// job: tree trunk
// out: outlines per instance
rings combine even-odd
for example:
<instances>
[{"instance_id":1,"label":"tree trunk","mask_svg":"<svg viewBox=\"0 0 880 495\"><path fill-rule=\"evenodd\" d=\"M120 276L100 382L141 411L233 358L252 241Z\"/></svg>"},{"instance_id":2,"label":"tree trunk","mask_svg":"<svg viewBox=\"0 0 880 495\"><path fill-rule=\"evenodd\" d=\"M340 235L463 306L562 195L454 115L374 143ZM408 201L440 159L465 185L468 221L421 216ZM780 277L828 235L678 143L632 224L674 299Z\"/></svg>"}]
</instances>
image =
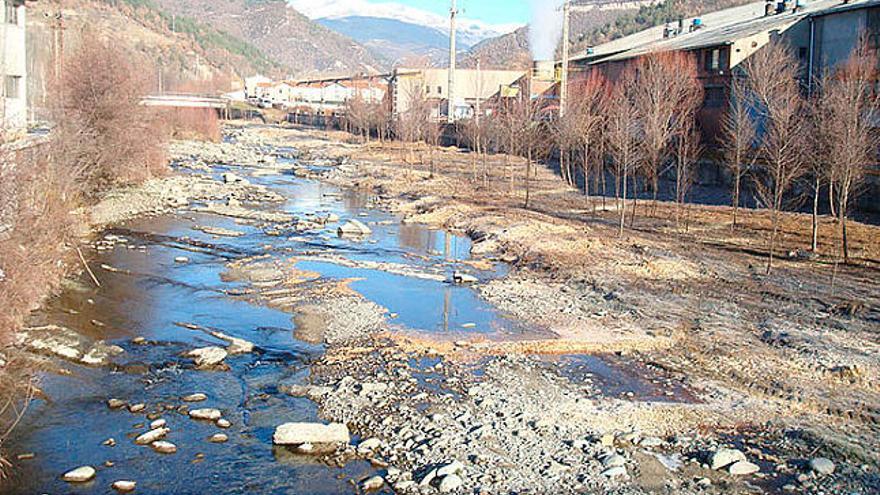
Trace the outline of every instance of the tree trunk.
<instances>
[{"instance_id":1,"label":"tree trunk","mask_svg":"<svg viewBox=\"0 0 880 495\"><path fill-rule=\"evenodd\" d=\"M624 169L622 189L622 195L623 197L620 206L620 212L619 225L618 236L621 237L623 236L626 213L626 207L627 185L627 174L625 169Z\"/></svg>"},{"instance_id":2,"label":"tree trunk","mask_svg":"<svg viewBox=\"0 0 880 495\"><path fill-rule=\"evenodd\" d=\"M844 260L844 264L849 264L849 249L847 229L847 224L848 216L847 218L848 198L848 188L842 188L838 194L839 198L838 205L838 211L840 218L841 237L843 254Z\"/></svg>"},{"instance_id":3,"label":"tree trunk","mask_svg":"<svg viewBox=\"0 0 880 495\"><path fill-rule=\"evenodd\" d=\"M740 168L738 164L734 176L734 181L733 204L733 222L732 227L736 228L738 219L738 211L740 200L741 174Z\"/></svg>"},{"instance_id":4,"label":"tree trunk","mask_svg":"<svg viewBox=\"0 0 880 495\"><path fill-rule=\"evenodd\" d=\"M819 202L820 180L818 173L814 185L814 192L812 216L812 226L811 249L813 253L817 253L818 243L818 210Z\"/></svg>"},{"instance_id":5,"label":"tree trunk","mask_svg":"<svg viewBox=\"0 0 880 495\"><path fill-rule=\"evenodd\" d=\"M530 148L527 152L527 161L525 183L526 190L525 203L525 208L529 208L530 196L531 171L532 163L532 152Z\"/></svg>"},{"instance_id":6,"label":"tree trunk","mask_svg":"<svg viewBox=\"0 0 880 495\"><path fill-rule=\"evenodd\" d=\"M837 218L836 210L835 205L835 195L834 180L829 180L829 204L830 214L832 217Z\"/></svg>"}]
</instances>

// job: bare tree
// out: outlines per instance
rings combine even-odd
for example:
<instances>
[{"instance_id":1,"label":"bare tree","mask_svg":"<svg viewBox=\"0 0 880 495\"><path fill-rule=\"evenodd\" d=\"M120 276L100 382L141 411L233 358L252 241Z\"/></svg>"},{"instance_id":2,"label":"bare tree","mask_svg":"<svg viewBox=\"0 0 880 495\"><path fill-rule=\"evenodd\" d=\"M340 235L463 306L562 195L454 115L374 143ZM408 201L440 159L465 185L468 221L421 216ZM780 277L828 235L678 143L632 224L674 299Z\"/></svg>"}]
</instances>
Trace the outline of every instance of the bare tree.
<instances>
[{"instance_id":1,"label":"bare tree","mask_svg":"<svg viewBox=\"0 0 880 495\"><path fill-rule=\"evenodd\" d=\"M645 176L651 185L655 209L659 185L659 177L668 158L671 141L676 132L677 121L681 115L691 116L702 101L702 87L698 81L696 60L692 54L681 52L656 52L642 57L635 62L635 72L638 83L634 86L632 96L635 107L640 117L643 136L642 144Z\"/></svg>"},{"instance_id":2,"label":"bare tree","mask_svg":"<svg viewBox=\"0 0 880 495\"><path fill-rule=\"evenodd\" d=\"M440 122L433 119L428 119L424 124L422 132L423 138L428 146L429 154L430 178L434 177L436 167L435 162L435 150L440 144L443 133L443 124Z\"/></svg>"},{"instance_id":3,"label":"bare tree","mask_svg":"<svg viewBox=\"0 0 880 495\"><path fill-rule=\"evenodd\" d=\"M396 134L399 139L407 143L407 162L414 162L415 147L424 137L424 129L431 117L431 106L426 97L421 83L417 81L402 88L406 104L403 110L398 114L396 122Z\"/></svg>"},{"instance_id":4,"label":"bare tree","mask_svg":"<svg viewBox=\"0 0 880 495\"><path fill-rule=\"evenodd\" d=\"M616 193L618 197L619 225L618 235L622 236L624 231L626 214L626 201L628 193L628 181L640 159L639 138L639 120L632 91L637 83L635 79L635 74L631 69L626 71L622 79L614 89L609 106L609 113L607 135L610 155L613 161L614 173L617 182Z\"/></svg>"},{"instance_id":5,"label":"bare tree","mask_svg":"<svg viewBox=\"0 0 880 495\"><path fill-rule=\"evenodd\" d=\"M835 203L840 233L842 255L845 263L849 262L849 244L847 236L848 210L866 176L868 169L876 160L880 141L873 128L878 116L878 94L872 89L877 77L876 56L869 51L863 42L854 51L846 62L841 65L837 71L824 77L820 87L821 93L817 106L817 127L822 145L823 162L829 164L826 174L836 185Z\"/></svg>"},{"instance_id":6,"label":"bare tree","mask_svg":"<svg viewBox=\"0 0 880 495\"><path fill-rule=\"evenodd\" d=\"M701 135L696 125L696 120L691 116L683 115L675 141L676 199L677 204L676 219L676 224L680 227L682 209L686 208L687 200L689 194L695 181L698 163L703 151L701 143ZM687 215L686 225L689 225L689 215Z\"/></svg>"},{"instance_id":7,"label":"bare tree","mask_svg":"<svg viewBox=\"0 0 880 495\"><path fill-rule=\"evenodd\" d=\"M518 150L526 157L526 164L524 172L525 194L524 207L529 208L531 195L531 186L534 162L538 160L547 152L549 147L545 141L546 126L540 117L542 107L539 101L530 97L530 92L523 92L509 104L508 114L509 124L512 128L510 133L516 141Z\"/></svg>"},{"instance_id":8,"label":"bare tree","mask_svg":"<svg viewBox=\"0 0 880 495\"><path fill-rule=\"evenodd\" d=\"M790 48L775 40L754 54L744 63L744 69L749 79L749 89L763 131L759 136L759 151L761 160L753 176L756 193L771 214L771 229L768 239L768 253L767 274L771 273L779 228L780 214L785 205L785 197L792 186L806 171L805 147L807 119L805 101L802 96L799 81L799 65Z\"/></svg>"},{"instance_id":9,"label":"bare tree","mask_svg":"<svg viewBox=\"0 0 880 495\"><path fill-rule=\"evenodd\" d=\"M571 92L571 101L577 102L572 107L577 116L578 143L581 148L582 171L583 175L585 197L590 195L590 180L591 176L595 177L597 189L600 176L604 182L604 155L602 151L603 137L607 120L609 102L611 91L610 86L605 78L599 72L595 71L590 73L583 85L575 88Z\"/></svg>"},{"instance_id":10,"label":"bare tree","mask_svg":"<svg viewBox=\"0 0 880 495\"><path fill-rule=\"evenodd\" d=\"M741 190L743 177L754 165L757 154L752 150L756 140L757 130L751 114L751 108L748 83L741 75L734 75L731 80L730 91L730 106L722 119L722 131L724 162L732 177L732 193L733 221L732 226L736 227L738 219L738 211L741 201Z\"/></svg>"}]
</instances>

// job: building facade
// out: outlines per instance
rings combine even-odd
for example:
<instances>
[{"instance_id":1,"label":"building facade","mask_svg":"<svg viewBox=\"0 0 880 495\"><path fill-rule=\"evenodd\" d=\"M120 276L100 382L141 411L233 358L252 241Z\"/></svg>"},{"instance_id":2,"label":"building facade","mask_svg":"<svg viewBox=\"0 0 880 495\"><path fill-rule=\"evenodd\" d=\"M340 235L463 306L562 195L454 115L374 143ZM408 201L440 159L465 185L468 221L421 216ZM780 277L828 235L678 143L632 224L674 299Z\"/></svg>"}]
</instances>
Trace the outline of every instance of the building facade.
<instances>
[{"instance_id":1,"label":"building facade","mask_svg":"<svg viewBox=\"0 0 880 495\"><path fill-rule=\"evenodd\" d=\"M25 131L28 123L27 92L26 26L26 9L24 0L2 0L3 7L0 11L0 44L0 57L0 70L2 70L2 84L0 96L0 115L3 131L16 133Z\"/></svg>"}]
</instances>

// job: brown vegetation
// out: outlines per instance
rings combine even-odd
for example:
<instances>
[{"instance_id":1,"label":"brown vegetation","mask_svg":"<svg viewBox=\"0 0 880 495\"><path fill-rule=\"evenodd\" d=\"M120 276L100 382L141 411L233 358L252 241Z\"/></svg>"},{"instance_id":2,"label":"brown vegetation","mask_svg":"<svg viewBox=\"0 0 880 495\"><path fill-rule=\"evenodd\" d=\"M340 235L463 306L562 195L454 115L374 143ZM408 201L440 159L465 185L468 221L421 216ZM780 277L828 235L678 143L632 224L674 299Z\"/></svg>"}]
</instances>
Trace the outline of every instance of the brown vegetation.
<instances>
[{"instance_id":1,"label":"brown vegetation","mask_svg":"<svg viewBox=\"0 0 880 495\"><path fill-rule=\"evenodd\" d=\"M164 129L160 124L158 115L147 107L140 104L141 99L147 92L147 83L141 72L128 63L126 55L120 49L106 45L92 37L87 37L79 51L66 60L61 78L55 83L55 106L53 110L53 120L56 124L52 141L52 154L56 165L70 171L68 176L79 183L84 194L90 195L110 186L141 181L165 170Z\"/></svg>"},{"instance_id":2,"label":"brown vegetation","mask_svg":"<svg viewBox=\"0 0 880 495\"><path fill-rule=\"evenodd\" d=\"M29 313L77 261L77 238L87 229L83 216L73 213L108 187L140 181L165 171L164 146L165 131L158 118L139 103L144 86L122 52L90 39L65 65L63 78L56 82L55 127L48 143L16 151L4 146L0 161L0 298L4 305L0 318L0 343L7 344ZM9 355L5 352L0 357L0 444L6 433L16 422L31 390L33 369L27 364L9 362Z\"/></svg>"},{"instance_id":3,"label":"brown vegetation","mask_svg":"<svg viewBox=\"0 0 880 495\"><path fill-rule=\"evenodd\" d=\"M162 121L170 132L170 138L184 140L205 140L213 142L219 142L221 138L221 131L220 120L216 110L212 109L184 108L176 108L163 111L161 115Z\"/></svg>"}]
</instances>

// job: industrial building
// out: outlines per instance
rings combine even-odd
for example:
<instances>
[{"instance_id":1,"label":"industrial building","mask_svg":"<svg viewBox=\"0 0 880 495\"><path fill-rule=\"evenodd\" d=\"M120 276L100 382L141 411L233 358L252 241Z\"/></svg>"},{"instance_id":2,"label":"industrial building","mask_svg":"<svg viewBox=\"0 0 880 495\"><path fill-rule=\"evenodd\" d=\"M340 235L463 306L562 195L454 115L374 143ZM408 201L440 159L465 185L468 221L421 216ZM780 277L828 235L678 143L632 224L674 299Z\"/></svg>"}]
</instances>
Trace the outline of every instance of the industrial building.
<instances>
[{"instance_id":1,"label":"industrial building","mask_svg":"<svg viewBox=\"0 0 880 495\"><path fill-rule=\"evenodd\" d=\"M698 63L698 76L704 87L705 99L699 117L705 140L716 143L720 130L720 121L729 101L729 80L741 64L753 54L774 40L780 40L790 45L802 64L805 87L809 87L815 78L847 58L862 36L867 37L871 48L877 50L880 40L880 0L855 0L777 1L756 2L653 28L591 48L586 53L570 58L572 85L595 69L613 81L618 78L629 62L652 52L681 51L693 53Z\"/></svg>"},{"instance_id":2,"label":"industrial building","mask_svg":"<svg viewBox=\"0 0 880 495\"><path fill-rule=\"evenodd\" d=\"M3 0L3 8L0 14L0 40L3 44L0 48L0 70L2 70L2 84L0 96L0 117L4 133L19 134L26 130L28 121L27 90L26 29L26 11L25 0Z\"/></svg>"},{"instance_id":3,"label":"industrial building","mask_svg":"<svg viewBox=\"0 0 880 495\"><path fill-rule=\"evenodd\" d=\"M394 71L389 79L392 102L392 110L395 114L407 111L413 98L424 98L432 104L432 118L439 119L449 115L449 71L445 69L410 69L402 68ZM460 69L455 71L455 96L451 108L455 119L469 118L475 114L479 105L501 92L503 88L511 86L524 77L525 71L505 70L464 70Z\"/></svg>"}]
</instances>

